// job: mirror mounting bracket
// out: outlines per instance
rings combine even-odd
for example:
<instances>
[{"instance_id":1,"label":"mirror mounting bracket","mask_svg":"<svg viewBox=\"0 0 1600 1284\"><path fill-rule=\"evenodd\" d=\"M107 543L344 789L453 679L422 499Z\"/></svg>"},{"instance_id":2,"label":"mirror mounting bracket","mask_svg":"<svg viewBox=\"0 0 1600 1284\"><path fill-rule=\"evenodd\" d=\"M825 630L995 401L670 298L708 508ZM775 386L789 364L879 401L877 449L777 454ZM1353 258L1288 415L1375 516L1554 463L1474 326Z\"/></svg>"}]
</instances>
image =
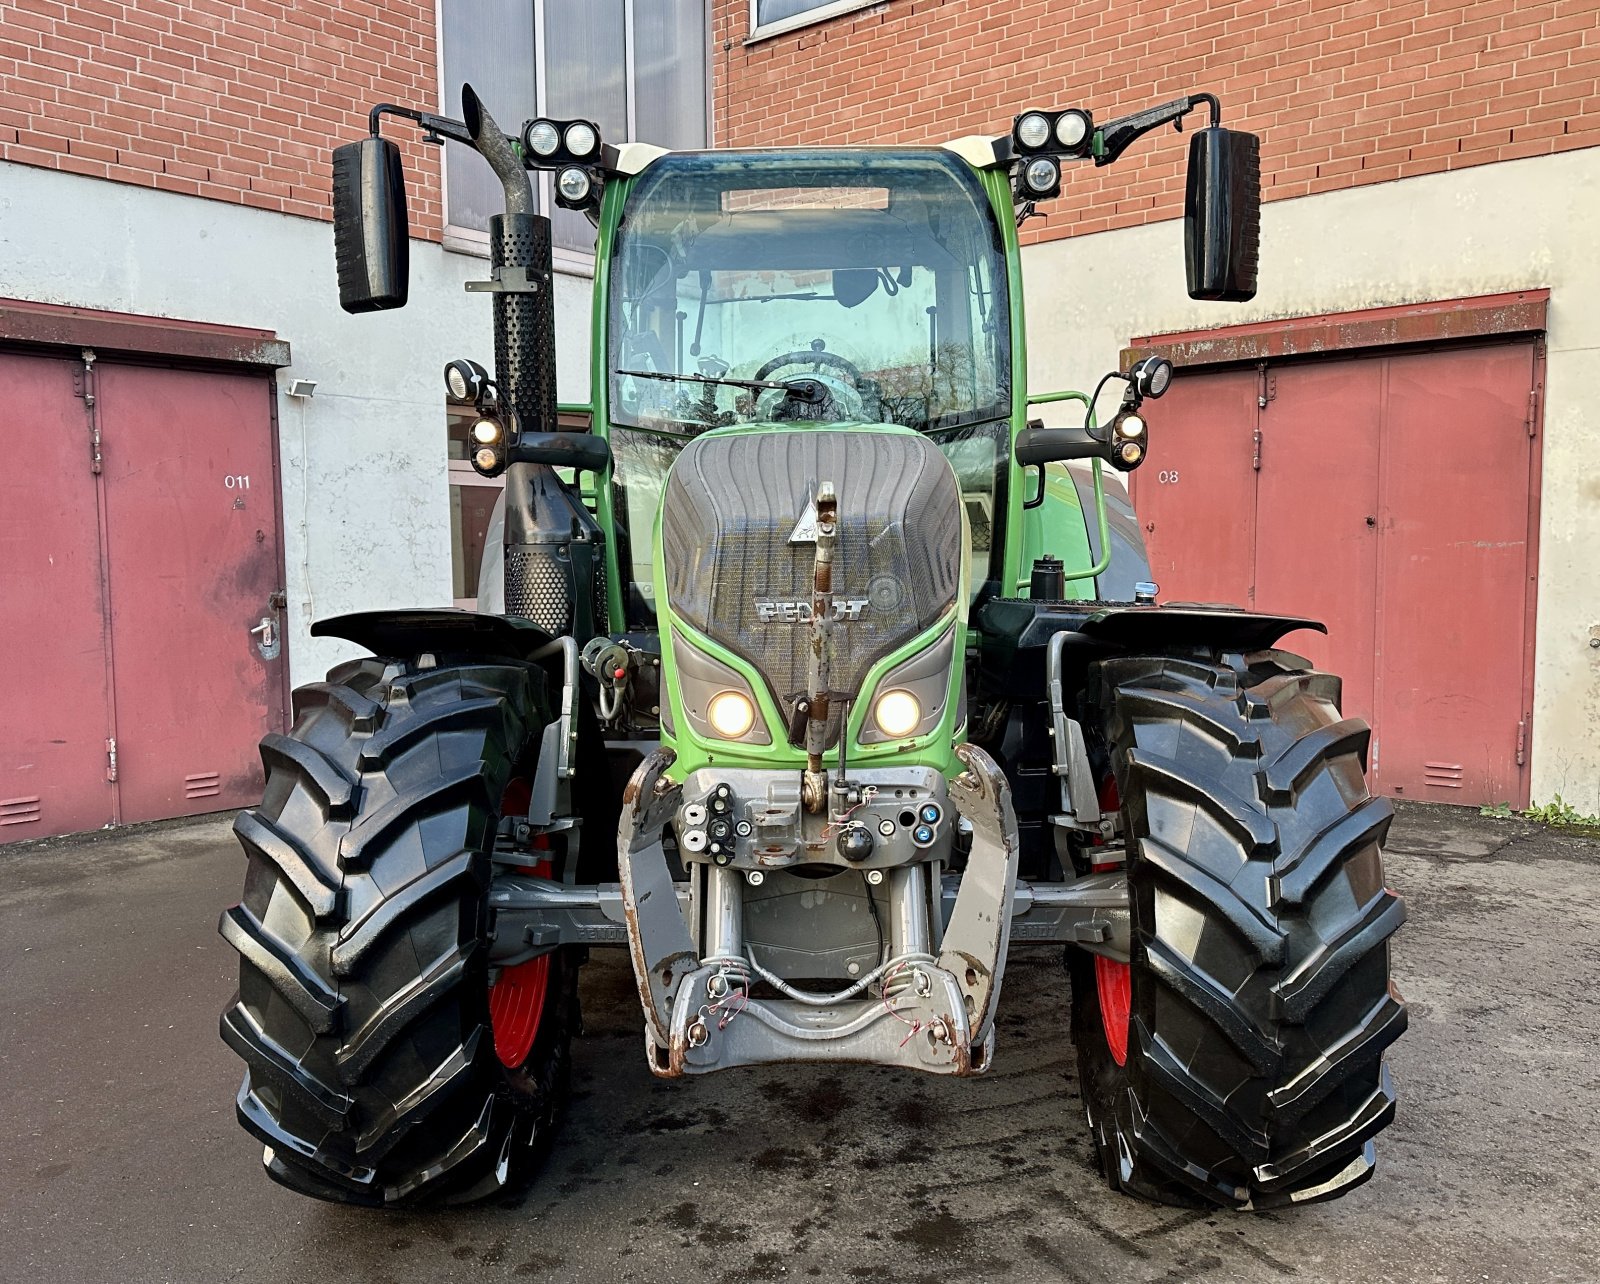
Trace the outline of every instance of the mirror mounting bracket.
<instances>
[{"instance_id":1,"label":"mirror mounting bracket","mask_svg":"<svg viewBox=\"0 0 1600 1284\"><path fill-rule=\"evenodd\" d=\"M371 135L378 136L380 132L380 123L382 115L389 115L413 121L420 126L423 132L423 141L431 144L440 145L447 139L472 146L474 139L464 123L445 117L390 103L379 103L369 111L369 128Z\"/></svg>"},{"instance_id":2,"label":"mirror mounting bracket","mask_svg":"<svg viewBox=\"0 0 1600 1284\"><path fill-rule=\"evenodd\" d=\"M1200 93L1187 96L1110 122L1098 130L1100 145L1094 153L1094 162L1097 167L1113 163L1135 141L1144 134L1169 122L1181 133L1183 117L1202 104L1209 106L1212 127L1220 125L1220 103L1216 96L1209 93Z\"/></svg>"},{"instance_id":3,"label":"mirror mounting bracket","mask_svg":"<svg viewBox=\"0 0 1600 1284\"><path fill-rule=\"evenodd\" d=\"M469 281L464 284L465 291L513 294L535 294L543 288L543 273L532 274L527 266L500 265L492 270L492 280Z\"/></svg>"}]
</instances>

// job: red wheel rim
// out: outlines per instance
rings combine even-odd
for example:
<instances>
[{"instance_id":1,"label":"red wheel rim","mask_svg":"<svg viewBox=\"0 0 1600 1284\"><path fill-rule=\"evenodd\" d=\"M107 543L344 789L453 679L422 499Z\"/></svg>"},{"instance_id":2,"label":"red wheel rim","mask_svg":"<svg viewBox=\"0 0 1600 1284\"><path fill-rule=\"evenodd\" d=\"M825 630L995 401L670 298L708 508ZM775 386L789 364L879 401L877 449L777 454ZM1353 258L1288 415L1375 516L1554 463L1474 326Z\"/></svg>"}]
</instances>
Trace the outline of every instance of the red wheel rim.
<instances>
[{"instance_id":1,"label":"red wheel rim","mask_svg":"<svg viewBox=\"0 0 1600 1284\"><path fill-rule=\"evenodd\" d=\"M1119 1066L1125 1065L1126 1059L1131 1007L1131 973L1129 964L1098 956L1094 960L1097 987L1104 1034L1113 1060Z\"/></svg>"},{"instance_id":2,"label":"red wheel rim","mask_svg":"<svg viewBox=\"0 0 1600 1284\"><path fill-rule=\"evenodd\" d=\"M522 1067L530 1054L541 1024L550 977L551 955L547 953L503 969L489 991L489 1012L496 1053L503 1065L513 1070ZM527 781L519 779L509 783L502 800L501 814L526 814L531 796L531 789ZM523 868L521 872L544 878L552 877L551 863L547 859Z\"/></svg>"},{"instance_id":3,"label":"red wheel rim","mask_svg":"<svg viewBox=\"0 0 1600 1284\"><path fill-rule=\"evenodd\" d=\"M1131 1013L1131 965L1097 955L1094 960L1098 997L1104 1035L1113 1060L1119 1066L1125 1066ZM1114 776L1107 776L1098 789L1100 808L1107 812L1120 808L1120 798ZM1118 862L1092 864L1092 872L1110 872L1120 867Z\"/></svg>"},{"instance_id":4,"label":"red wheel rim","mask_svg":"<svg viewBox=\"0 0 1600 1284\"><path fill-rule=\"evenodd\" d=\"M519 1068L526 1062L540 1027L549 980L551 955L545 954L504 969L489 992L490 1017L496 1052L502 1064L509 1068Z\"/></svg>"}]
</instances>

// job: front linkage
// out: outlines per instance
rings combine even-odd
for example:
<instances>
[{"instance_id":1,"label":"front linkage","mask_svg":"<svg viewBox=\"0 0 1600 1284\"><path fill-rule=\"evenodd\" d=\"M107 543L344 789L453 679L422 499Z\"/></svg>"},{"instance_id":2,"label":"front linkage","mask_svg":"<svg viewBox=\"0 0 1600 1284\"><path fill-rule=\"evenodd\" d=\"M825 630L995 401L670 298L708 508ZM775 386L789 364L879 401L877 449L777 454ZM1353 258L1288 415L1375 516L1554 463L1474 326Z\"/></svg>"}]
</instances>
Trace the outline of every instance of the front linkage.
<instances>
[{"instance_id":1,"label":"front linkage","mask_svg":"<svg viewBox=\"0 0 1600 1284\"><path fill-rule=\"evenodd\" d=\"M629 783L618 844L629 944L646 1018L646 1043L651 1069L663 1077L775 1062L808 1061L866 1062L954 1075L974 1075L987 1069L993 1053L993 1023L1010 935L1018 853L1016 823L1005 778L989 755L972 745L956 750L965 768L951 783L949 801L972 825L971 849L948 920L929 896L929 862L916 860L866 873L887 890L888 956L854 983L831 993L808 992L786 983L751 957L742 938L742 891L747 881L759 887L767 875L720 865L696 864L703 877L690 880L704 902L696 906L691 891L689 920L703 924L700 946L693 940L663 851L663 829L681 810L683 789L663 777L672 753L660 749L643 763ZM756 997L755 988L763 983L776 997Z\"/></svg>"}]
</instances>

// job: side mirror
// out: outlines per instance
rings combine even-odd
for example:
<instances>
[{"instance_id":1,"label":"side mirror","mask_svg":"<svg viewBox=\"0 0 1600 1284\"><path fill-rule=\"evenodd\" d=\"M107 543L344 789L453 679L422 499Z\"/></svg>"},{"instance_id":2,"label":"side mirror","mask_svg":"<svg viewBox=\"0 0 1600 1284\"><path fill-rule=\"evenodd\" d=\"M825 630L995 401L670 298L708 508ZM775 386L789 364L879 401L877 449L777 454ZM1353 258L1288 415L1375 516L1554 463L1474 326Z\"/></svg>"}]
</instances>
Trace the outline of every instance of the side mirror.
<instances>
[{"instance_id":1,"label":"side mirror","mask_svg":"<svg viewBox=\"0 0 1600 1284\"><path fill-rule=\"evenodd\" d=\"M373 136L334 148L332 189L335 246L341 308L352 314L403 307L408 298L409 242L403 166L398 145L382 137Z\"/></svg>"},{"instance_id":2,"label":"side mirror","mask_svg":"<svg viewBox=\"0 0 1600 1284\"><path fill-rule=\"evenodd\" d=\"M1260 164L1259 137L1248 133L1213 126L1196 131L1190 143L1185 206L1185 246L1188 293L1195 300L1248 301L1256 294L1260 224Z\"/></svg>"}]
</instances>

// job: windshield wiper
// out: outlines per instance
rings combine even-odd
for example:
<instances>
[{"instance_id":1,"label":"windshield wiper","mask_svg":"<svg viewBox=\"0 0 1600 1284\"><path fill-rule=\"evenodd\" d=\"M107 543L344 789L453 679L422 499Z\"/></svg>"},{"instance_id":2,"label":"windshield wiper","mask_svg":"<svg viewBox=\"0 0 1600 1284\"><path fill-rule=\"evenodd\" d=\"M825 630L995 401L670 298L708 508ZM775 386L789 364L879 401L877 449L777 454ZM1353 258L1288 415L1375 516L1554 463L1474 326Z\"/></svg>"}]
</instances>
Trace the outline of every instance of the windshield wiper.
<instances>
[{"instance_id":1,"label":"windshield wiper","mask_svg":"<svg viewBox=\"0 0 1600 1284\"><path fill-rule=\"evenodd\" d=\"M814 379L803 377L784 382L735 379L683 373L618 369L615 373L619 375L668 381L679 381L708 385L727 386L755 390L778 389L799 401L810 404L821 400L824 392Z\"/></svg>"}]
</instances>

